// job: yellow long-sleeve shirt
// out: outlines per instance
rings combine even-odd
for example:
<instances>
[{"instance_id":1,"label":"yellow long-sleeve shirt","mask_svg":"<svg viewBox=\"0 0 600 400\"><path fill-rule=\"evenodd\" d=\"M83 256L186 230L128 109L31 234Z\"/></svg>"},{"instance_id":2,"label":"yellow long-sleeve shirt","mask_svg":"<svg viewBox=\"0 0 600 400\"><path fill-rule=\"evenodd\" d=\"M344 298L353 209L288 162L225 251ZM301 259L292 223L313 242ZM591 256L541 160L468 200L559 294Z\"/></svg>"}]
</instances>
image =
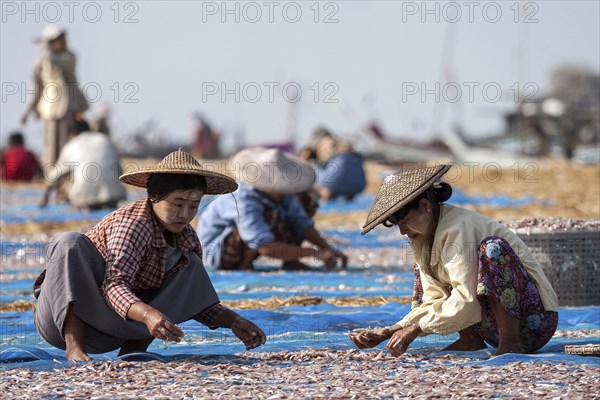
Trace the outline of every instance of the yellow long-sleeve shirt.
<instances>
[{"instance_id":1,"label":"yellow long-sleeve shirt","mask_svg":"<svg viewBox=\"0 0 600 400\"><path fill-rule=\"evenodd\" d=\"M420 274L423 291L423 303L414 307L398 324L405 327L414 323L418 323L424 334L448 334L459 331L481 321L481 306L477 299L478 269L477 250L482 240L489 236L497 236L506 240L517 254L537 288L546 311L558 311L558 299L541 267L528 248L518 236L500 223L475 212L454 206L443 204L440 208L440 215L432 247L426 244L413 243L415 262Z\"/></svg>"}]
</instances>

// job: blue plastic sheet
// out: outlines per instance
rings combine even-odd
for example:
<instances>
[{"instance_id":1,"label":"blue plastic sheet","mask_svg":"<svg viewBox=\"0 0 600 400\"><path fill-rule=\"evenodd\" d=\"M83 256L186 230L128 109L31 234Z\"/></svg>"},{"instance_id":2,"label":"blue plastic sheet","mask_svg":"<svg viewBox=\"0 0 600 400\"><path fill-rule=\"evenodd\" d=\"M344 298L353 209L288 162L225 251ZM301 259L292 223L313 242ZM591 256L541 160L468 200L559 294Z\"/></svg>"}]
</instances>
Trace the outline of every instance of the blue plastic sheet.
<instances>
[{"instance_id":1,"label":"blue plastic sheet","mask_svg":"<svg viewBox=\"0 0 600 400\"><path fill-rule=\"evenodd\" d=\"M253 351L298 351L310 348L324 348L341 350L352 349L353 345L347 337L348 332L359 327L387 325L394 323L409 310L409 306L394 303L376 307L337 307L330 304L322 304L305 307L284 307L274 310L241 310L241 314L257 323L268 336L267 344ZM3 313L0 324L3 343L0 347L0 370L17 367L40 368L53 368L70 365L65 360L63 351L51 347L40 338L33 326L33 311L21 313ZM169 345L156 340L149 348L150 355L136 355L137 360L152 360L161 358L165 361L194 357L219 356L232 357L245 349L229 330L212 331L192 321L181 324L186 335L181 343ZM564 345L600 343L600 338L575 338L555 337L537 353L532 355L510 354L488 360L494 349L489 348L475 352L452 352L464 356L464 361L454 361L448 364L475 365L503 365L513 361L539 363L563 363L599 365L599 358L564 354ZM600 328L600 306L569 309L561 309L559 329L566 330ZM454 334L445 336L433 335L417 338L408 353L429 355L435 357L443 355L442 349L458 337ZM94 355L95 360L117 360L116 351L100 355ZM383 344L367 351L381 351L386 349Z\"/></svg>"},{"instance_id":2,"label":"blue plastic sheet","mask_svg":"<svg viewBox=\"0 0 600 400\"><path fill-rule=\"evenodd\" d=\"M65 203L51 203L43 209L38 206L43 194L43 189L3 188L3 196L7 198L18 198L20 201L11 201L10 205L2 204L0 215L0 222L14 224L30 222L56 222L98 220L114 210L79 211ZM480 206L503 207L518 207L535 202L535 198L530 195L515 199L502 195L485 196L477 195L468 195L457 188L453 188L453 194L448 204L463 205L467 204ZM370 209L375 197L370 194L362 194L349 201L339 199L322 203L318 212L323 214L362 211L366 211ZM135 201L145 194L140 191L128 191L128 201ZM210 202L214 200L214 196L204 196L201 203L199 214L203 211Z\"/></svg>"},{"instance_id":3,"label":"blue plastic sheet","mask_svg":"<svg viewBox=\"0 0 600 400\"><path fill-rule=\"evenodd\" d=\"M328 273L316 272L293 273L289 272L208 272L222 300L259 299L305 295L320 296L326 299L348 297L410 296L412 292L412 274L392 269L372 268L367 271L350 267L348 271ZM339 307L327 303L308 306L284 307L271 310L242 310L238 312L262 327L268 337L268 344L252 351L298 351L309 348L327 348L343 350L354 348L346 334L355 328L393 324L409 311L409 304L389 303L381 306ZM32 310L23 312L0 312L0 370L21 367L36 369L48 369L71 365L65 358L64 351L52 347L41 338L34 327ZM182 324L186 335L180 344L167 344L157 340L149 348L150 353L131 355L128 359L169 361L184 359L241 361L235 354L245 350L240 341L228 330L210 330L192 320ZM29 221L41 221L96 220L107 214L110 209L91 213L77 211L65 204L51 205L43 211L35 206L41 197L41 189L3 189L3 196L20 199L2 205L0 223L25 223ZM506 355L489 360L491 349L468 353L461 365L474 364L502 365L512 361L587 364L598 364L598 358L567 355L563 351L565 344L599 343L599 338L584 339L556 337L536 355ZM361 236L358 229L352 230L334 229L323 232L343 249L350 247L376 248L407 245L405 239L400 236L397 230L377 229L368 235ZM559 330L600 329L600 307L561 308L559 315ZM6 279L0 285L0 302L32 299L31 287L34 281L27 279L10 279L10 275L21 272L9 268L2 271ZM456 189L450 203L516 207L534 201L530 195L516 200L498 196L467 196ZM438 356L441 349L456 339L456 334L444 336L434 335L418 338L410 348L411 353ZM375 198L370 195L364 194L349 202L339 200L321 205L320 213L359 211L367 211ZM46 243L23 243L1 242L0 255L6 260L20 253L42 255L45 251ZM93 356L97 360L118 360L117 351ZM206 195L201 205L201 209L212 201L212 197ZM385 349L384 344L366 351L381 351ZM129 192L130 199L139 198L141 193ZM33 274L42 271L38 270L27 270Z\"/></svg>"},{"instance_id":4,"label":"blue plastic sheet","mask_svg":"<svg viewBox=\"0 0 600 400\"><path fill-rule=\"evenodd\" d=\"M270 310L242 310L238 312L260 325L269 338L267 344L254 351L298 351L309 348L328 348L342 350L354 348L346 333L356 328L390 325L396 322L409 311L409 305L391 302L381 306L339 307L328 303L306 306L283 307ZM320 296L326 299L345 297L411 296L412 292L412 274L388 269L367 271L352 269L330 273L316 272L293 273L289 272L254 273L248 272L210 272L212 281L223 300L253 299L265 299L273 296L286 297L302 295ZM0 313L0 370L23 366L34 369L47 369L71 365L64 359L64 352L50 346L38 335L33 322L33 311ZM152 354L135 355L136 360L152 360L161 357L166 361L198 357L223 357L234 358L236 353L245 351L243 345L230 331L221 329L212 331L192 320L182 324L186 335L182 343L169 345L156 340L149 349ZM492 349L466 353L463 364L487 364L500 365L517 360L522 362L583 363L598 365L598 358L568 355L563 352L565 344L599 343L600 338L584 339L556 337L536 355L508 355L489 360ZM600 307L561 308L559 315L559 330L579 330L600 329ZM455 340L457 335L434 335L418 338L410 349L415 354L425 354L435 357L443 347ZM31 300L31 280L20 279L2 283L2 302L18 299ZM93 356L97 360L117 360L117 352ZM385 351L384 344L380 346L369 351ZM19 271L5 271L7 276Z\"/></svg>"}]
</instances>

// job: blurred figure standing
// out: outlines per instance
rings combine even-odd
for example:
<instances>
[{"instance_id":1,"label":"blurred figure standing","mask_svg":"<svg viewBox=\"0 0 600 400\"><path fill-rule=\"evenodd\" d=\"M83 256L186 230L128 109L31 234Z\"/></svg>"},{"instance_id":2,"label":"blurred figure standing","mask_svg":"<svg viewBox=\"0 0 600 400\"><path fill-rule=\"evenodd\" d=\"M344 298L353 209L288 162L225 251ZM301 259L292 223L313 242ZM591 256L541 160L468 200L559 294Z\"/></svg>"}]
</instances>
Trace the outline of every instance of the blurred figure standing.
<instances>
[{"instance_id":1,"label":"blurred figure standing","mask_svg":"<svg viewBox=\"0 0 600 400\"><path fill-rule=\"evenodd\" d=\"M13 181L31 181L37 175L41 176L42 172L38 161L35 155L25 147L25 141L23 135L19 132L14 132L9 136L8 147L2 154L2 182Z\"/></svg>"},{"instance_id":2,"label":"blurred figure standing","mask_svg":"<svg viewBox=\"0 0 600 400\"><path fill-rule=\"evenodd\" d=\"M88 103L78 85L75 71L76 63L76 56L67 48L66 31L57 25L52 24L45 27L40 41L41 49L39 56L34 65L33 76L35 88L35 94L33 99L28 105L20 121L25 125L31 112L34 112L43 123L43 148L41 160L43 164L54 163L58 158L60 151L68 139L68 129L69 121L77 114L82 113L88 109Z\"/></svg>"},{"instance_id":3,"label":"blurred figure standing","mask_svg":"<svg viewBox=\"0 0 600 400\"><path fill-rule=\"evenodd\" d=\"M193 142L191 148L191 153L196 157L202 159L208 159L217 158L219 155L219 134L215 132L205 118L199 114L195 115L196 122L194 127Z\"/></svg>"},{"instance_id":4,"label":"blurred figure standing","mask_svg":"<svg viewBox=\"0 0 600 400\"><path fill-rule=\"evenodd\" d=\"M62 150L54 168L48 169L56 174L46 177L46 183L47 187L40 204L42 208L47 205L51 192L59 188L62 183L68 185L67 194L67 199L72 206L82 209L116 208L119 201L126 199L126 190L118 178L121 173L118 155L113 145L105 134L98 132L91 132L86 121L82 119L73 119L71 125L71 138Z\"/></svg>"}]
</instances>

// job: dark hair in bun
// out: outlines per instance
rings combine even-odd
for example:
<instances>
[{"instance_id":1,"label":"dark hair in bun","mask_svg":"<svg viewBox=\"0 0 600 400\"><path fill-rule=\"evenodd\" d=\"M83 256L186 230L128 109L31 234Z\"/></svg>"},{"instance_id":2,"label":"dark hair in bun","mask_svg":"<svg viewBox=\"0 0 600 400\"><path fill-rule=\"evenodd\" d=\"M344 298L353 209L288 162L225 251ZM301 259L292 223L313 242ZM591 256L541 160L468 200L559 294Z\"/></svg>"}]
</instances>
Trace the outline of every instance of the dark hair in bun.
<instances>
[{"instance_id":1,"label":"dark hair in bun","mask_svg":"<svg viewBox=\"0 0 600 400\"><path fill-rule=\"evenodd\" d=\"M441 183L434 185L439 187L431 186L397 211L383 223L384 226L391 227L398 224L398 220L404 218L409 211L415 209L419 209L419 201L424 198L428 199L435 210L439 209L439 204L448 200L452 194L452 187L448 184L442 181Z\"/></svg>"},{"instance_id":2,"label":"dark hair in bun","mask_svg":"<svg viewBox=\"0 0 600 400\"><path fill-rule=\"evenodd\" d=\"M433 193L434 195L433 197L437 203L442 203L448 200L451 196L453 191L452 192L452 188L448 183L442 182L438 184L441 187L436 188L432 188Z\"/></svg>"},{"instance_id":3,"label":"dark hair in bun","mask_svg":"<svg viewBox=\"0 0 600 400\"><path fill-rule=\"evenodd\" d=\"M450 185L444 182L439 182L441 183L434 185L439 187L430 186L427 190L422 193L418 198L425 198L436 204L442 203L446 201L451 197L452 193L452 189Z\"/></svg>"}]
</instances>

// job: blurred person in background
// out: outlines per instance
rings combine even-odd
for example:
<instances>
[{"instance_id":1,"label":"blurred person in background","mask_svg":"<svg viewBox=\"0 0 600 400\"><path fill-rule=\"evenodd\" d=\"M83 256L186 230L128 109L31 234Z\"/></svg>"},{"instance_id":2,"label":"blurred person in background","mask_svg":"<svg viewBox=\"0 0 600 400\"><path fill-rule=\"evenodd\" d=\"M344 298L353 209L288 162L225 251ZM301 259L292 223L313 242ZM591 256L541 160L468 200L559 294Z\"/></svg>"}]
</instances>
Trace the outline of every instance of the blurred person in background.
<instances>
[{"instance_id":1,"label":"blurred person in background","mask_svg":"<svg viewBox=\"0 0 600 400\"><path fill-rule=\"evenodd\" d=\"M52 192L62 190L66 191L66 199L74 207L80 209L89 209L116 208L119 201L126 199L126 190L118 178L121 172L119 158L116 150L109 138L103 133L91 131L86 121L82 119L71 120L70 139L61 151L58 159L51 169L47 167L46 188L39 206L46 207Z\"/></svg>"},{"instance_id":2,"label":"blurred person in background","mask_svg":"<svg viewBox=\"0 0 600 400\"><path fill-rule=\"evenodd\" d=\"M106 101L102 101L97 104L95 111L95 116L90 122L90 130L102 133L110 137L109 115L110 117L110 107Z\"/></svg>"},{"instance_id":3,"label":"blurred person in background","mask_svg":"<svg viewBox=\"0 0 600 400\"><path fill-rule=\"evenodd\" d=\"M336 138L324 127L318 127L314 131L308 144L300 153L302 158L313 163L316 169L316 181L313 188L319 196L321 200L326 201L342 198L346 200L351 200L366 188L366 177L362 157L356 152L348 141Z\"/></svg>"},{"instance_id":4,"label":"blurred person in background","mask_svg":"<svg viewBox=\"0 0 600 400\"><path fill-rule=\"evenodd\" d=\"M221 196L210 203L201 216L197 229L202 246L205 265L209 268L231 270L253 270L254 260L260 256L282 260L283 269L292 270L306 270L310 268L299 260L304 257L312 257L322 261L326 269L333 269L339 263L345 268L347 261L347 256L329 245L314 226L314 222L300 203L296 194L311 190L315 177L313 169L301 159L291 154L282 152L278 149L250 148L237 153L231 160L231 168L236 170L240 188L230 196ZM315 247L301 246L304 241L312 243Z\"/></svg>"},{"instance_id":5,"label":"blurred person in background","mask_svg":"<svg viewBox=\"0 0 600 400\"><path fill-rule=\"evenodd\" d=\"M42 176L41 168L37 157L25 147L25 143L24 136L19 132L12 132L9 137L7 149L2 152L2 178L3 182L18 181L32 181L34 178Z\"/></svg>"},{"instance_id":6,"label":"blurred person in background","mask_svg":"<svg viewBox=\"0 0 600 400\"><path fill-rule=\"evenodd\" d=\"M191 154L201 159L211 159L216 158L220 155L219 146L220 136L200 113L195 114L195 125L193 131L193 140L191 146Z\"/></svg>"},{"instance_id":7,"label":"blurred person in background","mask_svg":"<svg viewBox=\"0 0 600 400\"><path fill-rule=\"evenodd\" d=\"M43 149L41 159L43 166L56 162L62 148L68 140L69 124L73 117L81 114L88 109L88 103L79 86L75 71L76 67L76 56L67 48L66 31L53 23L44 28L40 41L41 47L40 53L34 65L33 78L35 89L34 97L28 104L26 110L21 118L21 123L26 124L29 116L33 111L42 122L43 128Z\"/></svg>"}]
</instances>

